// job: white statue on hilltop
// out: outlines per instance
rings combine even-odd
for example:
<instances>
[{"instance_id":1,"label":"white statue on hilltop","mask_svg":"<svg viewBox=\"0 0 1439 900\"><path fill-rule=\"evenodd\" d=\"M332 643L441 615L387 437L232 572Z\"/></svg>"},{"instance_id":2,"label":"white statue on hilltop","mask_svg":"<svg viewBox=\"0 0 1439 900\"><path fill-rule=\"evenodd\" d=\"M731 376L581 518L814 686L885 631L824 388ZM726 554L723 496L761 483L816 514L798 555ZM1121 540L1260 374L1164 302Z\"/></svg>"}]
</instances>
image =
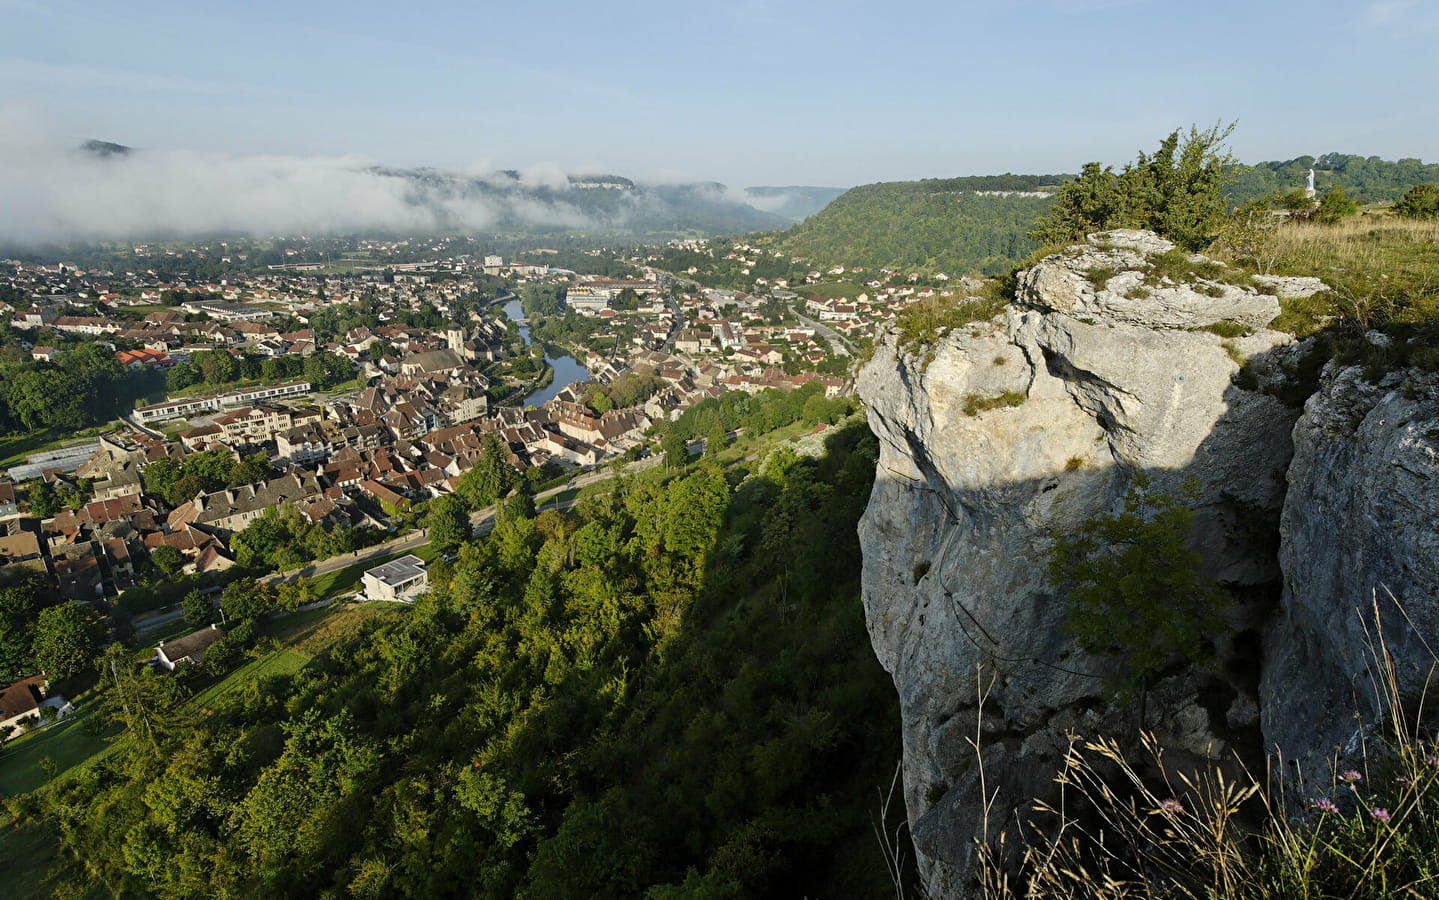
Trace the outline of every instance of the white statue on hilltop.
<instances>
[{"instance_id":1,"label":"white statue on hilltop","mask_svg":"<svg viewBox=\"0 0 1439 900\"><path fill-rule=\"evenodd\" d=\"M1315 185L1315 170L1311 167L1308 171L1306 190L1313 193L1316 190Z\"/></svg>"}]
</instances>

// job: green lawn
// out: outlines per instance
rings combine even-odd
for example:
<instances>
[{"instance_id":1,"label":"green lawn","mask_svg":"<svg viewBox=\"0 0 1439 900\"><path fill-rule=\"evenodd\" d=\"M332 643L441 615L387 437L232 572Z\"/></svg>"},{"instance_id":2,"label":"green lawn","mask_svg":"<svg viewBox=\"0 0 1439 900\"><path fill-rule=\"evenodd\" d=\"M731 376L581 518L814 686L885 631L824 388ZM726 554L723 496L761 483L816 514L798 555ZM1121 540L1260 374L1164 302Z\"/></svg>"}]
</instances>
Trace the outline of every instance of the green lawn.
<instances>
[{"instance_id":1,"label":"green lawn","mask_svg":"<svg viewBox=\"0 0 1439 900\"><path fill-rule=\"evenodd\" d=\"M279 640L284 647L245 663L199 692L190 702L210 712L221 707L231 698L239 695L249 683L268 676L291 674L303 668L313 656L339 641L358 633L365 622L375 617L398 614L398 607L378 604L334 605L304 611L266 621L261 626L264 633Z\"/></svg>"},{"instance_id":2,"label":"green lawn","mask_svg":"<svg viewBox=\"0 0 1439 900\"><path fill-rule=\"evenodd\" d=\"M32 898L51 897L74 863L58 854L58 841L42 827L11 821L0 824L0 859L4 860L5 895L14 898Z\"/></svg>"},{"instance_id":3,"label":"green lawn","mask_svg":"<svg viewBox=\"0 0 1439 900\"><path fill-rule=\"evenodd\" d=\"M190 702L211 712L224 705L227 699L238 695L248 683L267 676L290 674L301 670L311 657L286 649L282 649L253 660L232 671L219 681L198 693Z\"/></svg>"},{"instance_id":4,"label":"green lawn","mask_svg":"<svg viewBox=\"0 0 1439 900\"><path fill-rule=\"evenodd\" d=\"M797 286L791 289L803 298L812 296L832 298L842 298L851 299L869 290L862 285L844 282L839 282Z\"/></svg>"},{"instance_id":5,"label":"green lawn","mask_svg":"<svg viewBox=\"0 0 1439 900\"><path fill-rule=\"evenodd\" d=\"M0 752L0 795L9 796L27 792L41 786L48 780L40 764L44 758L54 759L61 774L74 767L85 763L108 751L111 746L106 737L88 734L83 726L84 719L94 713L82 709L64 722L44 731L8 742Z\"/></svg>"}]
</instances>

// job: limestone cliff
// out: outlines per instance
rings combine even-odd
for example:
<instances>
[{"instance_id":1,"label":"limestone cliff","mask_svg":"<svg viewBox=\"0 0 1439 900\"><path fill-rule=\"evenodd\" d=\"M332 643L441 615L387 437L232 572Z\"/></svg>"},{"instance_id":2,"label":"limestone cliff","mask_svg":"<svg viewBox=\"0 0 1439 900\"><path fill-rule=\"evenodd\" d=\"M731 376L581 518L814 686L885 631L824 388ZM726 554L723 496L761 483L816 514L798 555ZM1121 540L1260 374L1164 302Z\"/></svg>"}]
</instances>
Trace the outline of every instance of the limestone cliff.
<instances>
[{"instance_id":1,"label":"limestone cliff","mask_svg":"<svg viewBox=\"0 0 1439 900\"><path fill-rule=\"evenodd\" d=\"M1280 312L1274 292L1315 286L1275 281L1260 289L1226 283L1222 269L1200 258L1176 277L1172 246L1147 232L1110 232L1021 273L1016 300L997 319L956 328L927 350L906 353L890 336L860 373L858 387L881 445L877 482L861 526L867 620L877 657L894 678L901 702L906 803L922 876L935 898L969 894L974 840L1016 826L1032 798L1047 793L1068 733L1127 735L1143 724L1175 752L1217 758L1238 742L1250 748L1303 741L1304 706L1349 691L1365 667L1351 602L1380 580L1405 593L1436 597L1435 570L1410 546L1412 529L1435 535L1435 408L1411 397L1435 396L1432 383L1364 387L1355 374L1331 373L1303 415L1277 398L1304 348L1264 326ZM1208 673L1178 667L1152 688L1146 712L1113 704L1103 685L1109 661L1084 654L1062 630L1063 602L1044 577L1050 535L1114 506L1141 470L1163 487L1191 478L1202 486L1194 540L1211 574L1236 589L1232 638L1216 649L1220 665ZM1333 701L1319 733L1324 741L1349 740L1355 725ZM1284 601L1276 613L1280 569L1272 542L1285 492ZM980 778L993 798L986 817ZM1412 650L1424 627L1401 639ZM983 748L982 773L972 743Z\"/></svg>"},{"instance_id":2,"label":"limestone cliff","mask_svg":"<svg viewBox=\"0 0 1439 900\"><path fill-rule=\"evenodd\" d=\"M1284 571L1284 603L1269 627L1261 689L1263 725L1268 747L1283 749L1292 777L1297 773L1311 782L1327 783L1336 758L1359 758L1388 710L1380 683L1386 674L1376 658L1381 632L1401 699L1417 704L1439 662L1439 481L1439 376L1408 370L1390 373L1376 384L1365 381L1361 368L1330 366L1294 430L1294 458L1288 472L1289 490L1283 512L1279 558Z\"/></svg>"}]
</instances>

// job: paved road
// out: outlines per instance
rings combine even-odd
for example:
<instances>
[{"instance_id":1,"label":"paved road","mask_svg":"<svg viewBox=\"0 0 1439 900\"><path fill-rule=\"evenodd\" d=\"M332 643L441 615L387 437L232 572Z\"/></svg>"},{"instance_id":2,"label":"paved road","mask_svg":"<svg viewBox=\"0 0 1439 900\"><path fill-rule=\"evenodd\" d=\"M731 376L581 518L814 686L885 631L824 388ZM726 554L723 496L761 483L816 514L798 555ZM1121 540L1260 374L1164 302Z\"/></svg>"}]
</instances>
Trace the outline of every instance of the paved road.
<instances>
[{"instance_id":1,"label":"paved road","mask_svg":"<svg viewBox=\"0 0 1439 900\"><path fill-rule=\"evenodd\" d=\"M813 328L828 340L838 356L844 356L853 355L855 349L846 337L823 323L807 317L800 313L792 300L790 308L799 321Z\"/></svg>"},{"instance_id":2,"label":"paved road","mask_svg":"<svg viewBox=\"0 0 1439 900\"><path fill-rule=\"evenodd\" d=\"M180 619L183 615L183 611L180 607L176 606L160 611L144 618L138 617L132 623L137 637L163 628Z\"/></svg>"}]
</instances>

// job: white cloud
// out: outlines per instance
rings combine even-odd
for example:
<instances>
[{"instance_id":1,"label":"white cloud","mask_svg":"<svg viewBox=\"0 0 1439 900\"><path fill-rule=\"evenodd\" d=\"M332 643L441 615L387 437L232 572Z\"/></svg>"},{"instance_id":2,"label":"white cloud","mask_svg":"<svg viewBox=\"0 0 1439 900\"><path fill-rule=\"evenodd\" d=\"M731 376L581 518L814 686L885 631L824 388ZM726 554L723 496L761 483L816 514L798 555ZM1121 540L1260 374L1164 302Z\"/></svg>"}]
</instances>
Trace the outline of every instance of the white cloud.
<instances>
[{"instance_id":1,"label":"white cloud","mask_svg":"<svg viewBox=\"0 0 1439 900\"><path fill-rule=\"evenodd\" d=\"M354 157L249 156L159 150L137 151L122 157L96 158L62 142L10 129L0 139L0 242L33 245L73 239L99 240L228 233L267 234L343 232L376 229L418 231L441 229L484 230L501 221L583 228L587 224L583 213L565 204L545 204L523 194L481 190L471 181L439 174L424 183L375 169L369 161ZM550 163L525 169L522 184L555 186L567 184L565 173Z\"/></svg>"},{"instance_id":2,"label":"white cloud","mask_svg":"<svg viewBox=\"0 0 1439 900\"><path fill-rule=\"evenodd\" d=\"M1379 26L1389 24L1398 20L1417 4L1414 0L1380 0L1367 4L1365 11L1365 21L1372 26Z\"/></svg>"}]
</instances>

